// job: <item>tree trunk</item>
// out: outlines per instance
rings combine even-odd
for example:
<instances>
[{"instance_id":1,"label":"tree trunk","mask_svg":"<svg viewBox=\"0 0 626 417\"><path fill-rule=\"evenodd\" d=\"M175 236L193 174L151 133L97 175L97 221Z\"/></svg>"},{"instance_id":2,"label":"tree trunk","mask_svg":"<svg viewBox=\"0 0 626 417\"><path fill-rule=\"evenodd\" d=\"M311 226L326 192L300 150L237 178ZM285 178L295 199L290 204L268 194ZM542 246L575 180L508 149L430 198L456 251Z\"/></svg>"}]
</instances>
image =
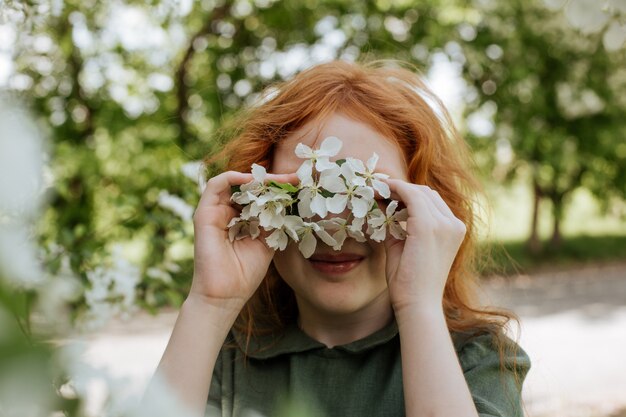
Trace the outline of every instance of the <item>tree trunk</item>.
<instances>
[{"instance_id":1,"label":"tree trunk","mask_svg":"<svg viewBox=\"0 0 626 417\"><path fill-rule=\"evenodd\" d=\"M551 237L550 244L551 249L560 249L562 242L562 237L560 227L561 221L563 217L563 206L564 194L557 194L553 196L552 195L551 200L553 204L553 232Z\"/></svg>"},{"instance_id":2,"label":"tree trunk","mask_svg":"<svg viewBox=\"0 0 626 417\"><path fill-rule=\"evenodd\" d=\"M526 249L532 254L537 254L541 252L541 244L538 233L538 226L539 204L541 200L542 196L542 192L540 187L536 180L537 179L533 179L533 204L531 224L530 231L530 235L526 243Z\"/></svg>"}]
</instances>

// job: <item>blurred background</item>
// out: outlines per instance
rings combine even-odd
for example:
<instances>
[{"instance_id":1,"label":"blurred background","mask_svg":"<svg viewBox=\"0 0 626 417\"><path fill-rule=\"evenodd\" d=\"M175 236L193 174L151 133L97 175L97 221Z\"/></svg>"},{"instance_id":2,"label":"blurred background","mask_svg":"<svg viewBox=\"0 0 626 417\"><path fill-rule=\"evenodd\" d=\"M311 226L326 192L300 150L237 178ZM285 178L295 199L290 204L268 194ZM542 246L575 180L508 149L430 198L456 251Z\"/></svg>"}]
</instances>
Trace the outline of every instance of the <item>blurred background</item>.
<instances>
[{"instance_id":1,"label":"blurred background","mask_svg":"<svg viewBox=\"0 0 626 417\"><path fill-rule=\"evenodd\" d=\"M193 211L208 176L200 161L224 141L215 131L241 107L255 105L263 89L312 65L336 59L356 61L390 58L412 63L447 106L473 150L477 172L486 188L486 198L476 203L484 223L480 230L485 303L509 307L520 315L519 341L535 363L525 383L525 403L528 416L626 416L626 190L626 0L367 0L297 0L0 1L0 416L81 416L148 415L132 408L159 361L193 274ZM149 416L174 415L175 404L160 405Z\"/></svg>"}]
</instances>

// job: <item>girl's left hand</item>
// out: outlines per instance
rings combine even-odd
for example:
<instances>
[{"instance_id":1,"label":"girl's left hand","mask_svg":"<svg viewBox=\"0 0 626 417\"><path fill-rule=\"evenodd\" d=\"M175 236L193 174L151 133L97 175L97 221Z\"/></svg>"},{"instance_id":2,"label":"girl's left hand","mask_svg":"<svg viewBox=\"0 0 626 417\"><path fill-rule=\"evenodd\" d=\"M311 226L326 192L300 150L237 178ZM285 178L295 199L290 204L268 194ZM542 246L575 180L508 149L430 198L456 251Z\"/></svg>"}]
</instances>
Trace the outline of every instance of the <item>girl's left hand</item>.
<instances>
[{"instance_id":1,"label":"girl's left hand","mask_svg":"<svg viewBox=\"0 0 626 417\"><path fill-rule=\"evenodd\" d=\"M406 308L434 309L441 311L444 288L453 262L466 233L466 225L455 216L439 194L428 186L414 184L398 179L387 179L392 198L403 202L408 209L408 218L406 222L407 235L405 240L399 240L389 236L384 242L386 253L386 274L391 302L396 314Z\"/></svg>"}]
</instances>

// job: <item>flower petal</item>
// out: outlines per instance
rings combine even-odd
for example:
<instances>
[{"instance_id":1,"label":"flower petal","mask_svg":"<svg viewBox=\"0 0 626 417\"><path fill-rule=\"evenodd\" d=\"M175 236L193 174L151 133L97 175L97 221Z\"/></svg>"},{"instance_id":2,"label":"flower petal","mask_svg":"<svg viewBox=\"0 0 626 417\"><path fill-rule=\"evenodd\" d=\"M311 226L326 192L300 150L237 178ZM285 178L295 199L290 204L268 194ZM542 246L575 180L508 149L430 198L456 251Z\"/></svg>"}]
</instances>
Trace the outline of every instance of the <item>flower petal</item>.
<instances>
[{"instance_id":1,"label":"flower petal","mask_svg":"<svg viewBox=\"0 0 626 417\"><path fill-rule=\"evenodd\" d=\"M229 232L228 230L229 239L232 243L234 241L242 227L242 223L241 221L233 223L232 221L230 222L234 224L229 224ZM239 218L233 218L233 220L237 219Z\"/></svg>"},{"instance_id":2,"label":"flower petal","mask_svg":"<svg viewBox=\"0 0 626 417\"><path fill-rule=\"evenodd\" d=\"M353 178L357 177L351 165L347 163L345 163L340 166L340 174L347 180L345 181L351 182Z\"/></svg>"},{"instance_id":3,"label":"flower petal","mask_svg":"<svg viewBox=\"0 0 626 417\"><path fill-rule=\"evenodd\" d=\"M392 200L387 207L385 212L387 217L391 217L395 211L398 205L398 201L394 200Z\"/></svg>"},{"instance_id":4,"label":"flower petal","mask_svg":"<svg viewBox=\"0 0 626 417\"><path fill-rule=\"evenodd\" d=\"M373 188L369 186L360 186L355 190L355 194L359 195L369 200L373 200L375 196L375 193Z\"/></svg>"},{"instance_id":5,"label":"flower petal","mask_svg":"<svg viewBox=\"0 0 626 417\"><path fill-rule=\"evenodd\" d=\"M281 251L285 249L288 241L286 234L280 229L276 229L270 235L266 237L266 242L270 248L281 250Z\"/></svg>"},{"instance_id":6,"label":"flower petal","mask_svg":"<svg viewBox=\"0 0 626 417\"><path fill-rule=\"evenodd\" d=\"M370 205L368 200L360 198L352 198L350 201L352 208L352 212L355 217L360 218L365 217L369 210Z\"/></svg>"},{"instance_id":7,"label":"flower petal","mask_svg":"<svg viewBox=\"0 0 626 417\"><path fill-rule=\"evenodd\" d=\"M248 208L249 215L254 216L258 216L261 212L262 211L264 206L260 205L255 201L253 201L248 205L245 207ZM243 209L242 211L242 219L243 217Z\"/></svg>"},{"instance_id":8,"label":"flower petal","mask_svg":"<svg viewBox=\"0 0 626 417\"><path fill-rule=\"evenodd\" d=\"M317 240L312 234L311 232L306 232L302 238L298 246L300 251L305 258L309 258L314 252L317 244Z\"/></svg>"},{"instance_id":9,"label":"flower petal","mask_svg":"<svg viewBox=\"0 0 626 417\"><path fill-rule=\"evenodd\" d=\"M324 171L320 176L319 184L325 189L331 192L336 193L342 193L347 191L347 188L343 179L338 176L326 175L323 174L330 171Z\"/></svg>"},{"instance_id":10,"label":"flower petal","mask_svg":"<svg viewBox=\"0 0 626 417\"><path fill-rule=\"evenodd\" d=\"M252 174L255 181L262 184L264 181L267 174L266 169L262 166L255 163L253 163L252 166Z\"/></svg>"},{"instance_id":11,"label":"flower petal","mask_svg":"<svg viewBox=\"0 0 626 417\"><path fill-rule=\"evenodd\" d=\"M378 227L384 223L386 219L385 216L380 209L377 208L372 211L368 217L367 222L369 226L374 227Z\"/></svg>"},{"instance_id":12,"label":"flower petal","mask_svg":"<svg viewBox=\"0 0 626 417\"><path fill-rule=\"evenodd\" d=\"M284 222L284 216L282 212L278 213L272 213L272 216L270 222L270 226L274 228L280 228L283 226Z\"/></svg>"},{"instance_id":13,"label":"flower petal","mask_svg":"<svg viewBox=\"0 0 626 417\"><path fill-rule=\"evenodd\" d=\"M326 245L333 247L337 245L337 243L335 239L327 232L322 228L321 228L315 232Z\"/></svg>"},{"instance_id":14,"label":"flower petal","mask_svg":"<svg viewBox=\"0 0 626 417\"><path fill-rule=\"evenodd\" d=\"M254 215L251 212L251 205L247 205L245 206L244 206L240 214L240 217L243 219L248 219Z\"/></svg>"},{"instance_id":15,"label":"flower petal","mask_svg":"<svg viewBox=\"0 0 626 417\"><path fill-rule=\"evenodd\" d=\"M372 180L372 185L375 190L378 191L381 196L385 198L390 198L390 189L387 183L383 182L374 178Z\"/></svg>"},{"instance_id":16,"label":"flower petal","mask_svg":"<svg viewBox=\"0 0 626 417\"><path fill-rule=\"evenodd\" d=\"M357 241L358 242L363 242L367 241L367 239L362 231L356 232L349 231L348 233L350 237Z\"/></svg>"},{"instance_id":17,"label":"flower petal","mask_svg":"<svg viewBox=\"0 0 626 417\"><path fill-rule=\"evenodd\" d=\"M332 235L333 239L336 241L336 245L332 246L334 250L340 250L347 236L346 230L342 228L341 228Z\"/></svg>"},{"instance_id":18,"label":"flower petal","mask_svg":"<svg viewBox=\"0 0 626 417\"><path fill-rule=\"evenodd\" d=\"M304 218L311 217L314 215L310 207L311 205L311 193L309 189L304 189L298 194L299 201L297 204L299 216Z\"/></svg>"},{"instance_id":19,"label":"flower petal","mask_svg":"<svg viewBox=\"0 0 626 417\"><path fill-rule=\"evenodd\" d=\"M284 223L283 227L285 232L297 243L300 239L297 233L298 230L302 227L304 222L300 216L291 215L287 215L284 219Z\"/></svg>"},{"instance_id":20,"label":"flower petal","mask_svg":"<svg viewBox=\"0 0 626 417\"><path fill-rule=\"evenodd\" d=\"M349 157L347 158L346 159L346 163L352 168L353 172L358 173L364 173L365 171L365 167L362 161L354 158Z\"/></svg>"},{"instance_id":21,"label":"flower petal","mask_svg":"<svg viewBox=\"0 0 626 417\"><path fill-rule=\"evenodd\" d=\"M378 242L385 240L386 234L386 228L387 227L383 226L379 228L375 228L373 233L370 236L371 239Z\"/></svg>"},{"instance_id":22,"label":"flower petal","mask_svg":"<svg viewBox=\"0 0 626 417\"><path fill-rule=\"evenodd\" d=\"M310 206L311 211L316 214L323 218L327 216L328 210L326 204L326 199L320 194L318 194L313 197Z\"/></svg>"},{"instance_id":23,"label":"flower petal","mask_svg":"<svg viewBox=\"0 0 626 417\"><path fill-rule=\"evenodd\" d=\"M327 210L332 213L337 214L341 213L345 210L348 200L348 196L345 194L335 194L333 197L325 199Z\"/></svg>"},{"instance_id":24,"label":"flower petal","mask_svg":"<svg viewBox=\"0 0 626 417\"><path fill-rule=\"evenodd\" d=\"M399 223L394 222L389 225L389 230L392 236L397 239L401 240L405 239L407 234L406 232Z\"/></svg>"},{"instance_id":25,"label":"flower petal","mask_svg":"<svg viewBox=\"0 0 626 417\"><path fill-rule=\"evenodd\" d=\"M378 154L374 152L372 156L372 157L369 158L366 164L369 172L373 172L375 169L377 162L379 158Z\"/></svg>"},{"instance_id":26,"label":"flower petal","mask_svg":"<svg viewBox=\"0 0 626 417\"><path fill-rule=\"evenodd\" d=\"M342 141L338 138L334 136L330 136L325 138L321 145L318 155L329 156L335 156L341 150L342 146Z\"/></svg>"},{"instance_id":27,"label":"flower petal","mask_svg":"<svg viewBox=\"0 0 626 417\"><path fill-rule=\"evenodd\" d=\"M353 185L363 187L367 186L367 183L365 178L360 176L354 176L351 181Z\"/></svg>"},{"instance_id":28,"label":"flower petal","mask_svg":"<svg viewBox=\"0 0 626 417\"><path fill-rule=\"evenodd\" d=\"M298 143L295 149L295 153L297 157L305 159L310 159L313 155L312 149L308 146L301 143Z\"/></svg>"},{"instance_id":29,"label":"flower petal","mask_svg":"<svg viewBox=\"0 0 626 417\"><path fill-rule=\"evenodd\" d=\"M357 231L361 231L365 222L365 217L360 217L362 218L354 218L348 228L352 231L356 232Z\"/></svg>"},{"instance_id":30,"label":"flower petal","mask_svg":"<svg viewBox=\"0 0 626 417\"><path fill-rule=\"evenodd\" d=\"M231 199L234 202L241 205L247 204L251 201L247 193L239 191L232 194Z\"/></svg>"},{"instance_id":31,"label":"flower petal","mask_svg":"<svg viewBox=\"0 0 626 417\"><path fill-rule=\"evenodd\" d=\"M250 221L249 225L250 231L250 236L253 238L251 239L256 239L260 234L259 222L257 221Z\"/></svg>"},{"instance_id":32,"label":"flower petal","mask_svg":"<svg viewBox=\"0 0 626 417\"><path fill-rule=\"evenodd\" d=\"M335 231L341 228L341 226L336 222L332 220L336 218L330 218L332 219L328 219L320 220L316 223L320 226L325 230L329 231Z\"/></svg>"},{"instance_id":33,"label":"flower petal","mask_svg":"<svg viewBox=\"0 0 626 417\"><path fill-rule=\"evenodd\" d=\"M262 210L259 215L260 225L262 227L266 228L270 226L272 222L273 218L273 215L270 210Z\"/></svg>"},{"instance_id":34,"label":"flower petal","mask_svg":"<svg viewBox=\"0 0 626 417\"><path fill-rule=\"evenodd\" d=\"M227 228L230 228L242 220L241 219L240 217L233 217L229 222L227 225Z\"/></svg>"},{"instance_id":35,"label":"flower petal","mask_svg":"<svg viewBox=\"0 0 626 417\"><path fill-rule=\"evenodd\" d=\"M311 160L308 160L303 162L296 172L302 186L307 186L313 184L312 173L313 164Z\"/></svg>"},{"instance_id":36,"label":"flower petal","mask_svg":"<svg viewBox=\"0 0 626 417\"><path fill-rule=\"evenodd\" d=\"M399 222L402 221L406 221L408 218L408 212L407 208L404 208L394 214L394 219Z\"/></svg>"},{"instance_id":37,"label":"flower petal","mask_svg":"<svg viewBox=\"0 0 626 417\"><path fill-rule=\"evenodd\" d=\"M317 158L315 167L318 172L322 172L328 170L334 169L338 165L334 162L329 161L328 157L322 156L322 157Z\"/></svg>"}]
</instances>

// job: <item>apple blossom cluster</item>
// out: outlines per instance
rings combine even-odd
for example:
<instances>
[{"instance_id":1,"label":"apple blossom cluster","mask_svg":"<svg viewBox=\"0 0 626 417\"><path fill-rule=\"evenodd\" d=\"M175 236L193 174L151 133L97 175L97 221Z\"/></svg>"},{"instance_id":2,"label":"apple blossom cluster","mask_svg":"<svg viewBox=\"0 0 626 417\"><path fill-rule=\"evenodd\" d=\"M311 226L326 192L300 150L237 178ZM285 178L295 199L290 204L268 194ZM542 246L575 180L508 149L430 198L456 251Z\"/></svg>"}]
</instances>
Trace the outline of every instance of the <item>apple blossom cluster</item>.
<instances>
[{"instance_id":1,"label":"apple blossom cluster","mask_svg":"<svg viewBox=\"0 0 626 417\"><path fill-rule=\"evenodd\" d=\"M290 239L298 243L299 250L306 259L315 252L318 238L335 250L340 250L346 238L349 237L364 243L368 237L378 243L386 239L387 231L397 239L406 239L406 232L403 225L408 216L406 208L397 211L399 201L391 200L383 213L376 202L375 191L384 199L390 199L390 190L385 180L389 175L374 172L379 157L376 153L366 162L350 157L332 162L329 158L338 154L342 146L341 140L333 136L325 138L319 149L313 149L301 143L296 146L295 155L304 160L297 172L299 185L266 181L267 172L263 166L252 164L253 181L233 188L231 201L242 206L240 214L229 222L228 227L230 240L241 239L249 236L255 239L261 234L261 230L267 231L265 239L268 246L276 250L284 250ZM347 217L329 216L329 212L336 215L344 212L349 209ZM320 220L312 221L316 215Z\"/></svg>"}]
</instances>

